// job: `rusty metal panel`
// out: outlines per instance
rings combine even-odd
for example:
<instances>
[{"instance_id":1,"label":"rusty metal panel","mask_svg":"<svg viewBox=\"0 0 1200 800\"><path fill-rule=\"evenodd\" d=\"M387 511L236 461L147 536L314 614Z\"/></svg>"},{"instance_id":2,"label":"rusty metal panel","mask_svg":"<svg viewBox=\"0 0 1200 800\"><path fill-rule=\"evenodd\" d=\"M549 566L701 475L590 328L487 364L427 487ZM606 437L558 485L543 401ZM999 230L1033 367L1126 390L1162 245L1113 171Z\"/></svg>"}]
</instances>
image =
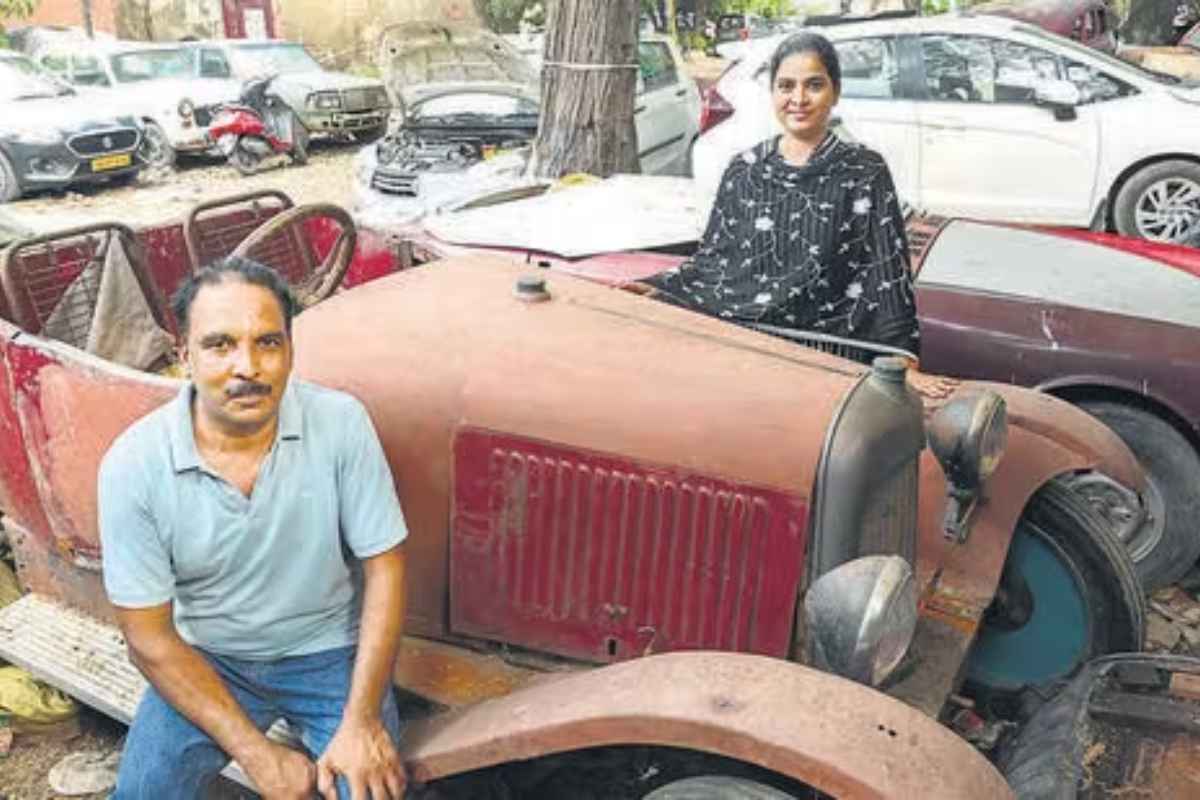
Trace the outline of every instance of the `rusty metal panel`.
<instances>
[{"instance_id":1,"label":"rusty metal panel","mask_svg":"<svg viewBox=\"0 0 1200 800\"><path fill-rule=\"evenodd\" d=\"M807 532L807 505L800 497L733 483L716 478L482 430L466 429L457 434L454 451L454 503L451 538L451 626L457 632L598 662L616 661L653 652L687 649L743 651L786 657Z\"/></svg>"}]
</instances>

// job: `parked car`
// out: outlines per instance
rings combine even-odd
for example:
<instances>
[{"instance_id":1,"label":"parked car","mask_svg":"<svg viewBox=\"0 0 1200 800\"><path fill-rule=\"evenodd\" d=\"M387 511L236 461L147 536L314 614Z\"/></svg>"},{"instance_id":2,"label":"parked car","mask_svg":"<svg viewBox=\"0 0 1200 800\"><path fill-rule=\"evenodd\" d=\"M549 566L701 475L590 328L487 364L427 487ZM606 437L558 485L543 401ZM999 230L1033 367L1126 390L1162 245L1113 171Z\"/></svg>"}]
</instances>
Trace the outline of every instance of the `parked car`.
<instances>
[{"instance_id":1,"label":"parked car","mask_svg":"<svg viewBox=\"0 0 1200 800\"><path fill-rule=\"evenodd\" d=\"M196 107L237 100L239 87L236 81L225 79L201 79L197 76L196 53L181 44L160 44L118 40L80 41L72 35L39 40L36 57L39 64L71 84L89 89L108 108L136 116L142 121L146 143L146 156L150 167L172 168L178 154L206 154L211 148L203 126L197 123L193 113Z\"/></svg>"},{"instance_id":2,"label":"parked car","mask_svg":"<svg viewBox=\"0 0 1200 800\"><path fill-rule=\"evenodd\" d=\"M981 754L938 722L964 706L993 717L984 687L1008 695L1065 678L1096 654L1141 647L1144 603L1129 561L1101 519L1062 476L1103 474L1135 492L1144 482L1132 454L1100 423L1064 404L1015 387L963 384L923 398L908 384L902 363L885 360L870 368L586 281L496 258L463 259L385 275L331 297L343 273L357 280L396 268L392 246L323 205L280 211L236 246L304 284L320 269L336 278L294 324L296 376L356 393L372 416L403 502L408 526L407 617L394 680L419 701L400 750L415 779L450 797L577 797L568 786L624 786L630 796L660 800L662 784L720 773L727 792L769 782L786 796L1008 798L1013 794ZM10 248L1 278L10 313L0 324L0 479L5 523L28 595L0 611L0 656L126 720L146 686L127 659L103 593L94 497L97 462L111 441L136 418L176 395L181 383L117 365L48 335L44 325L95 252L71 233ZM135 233L116 228L149 315L172 327L163 299L188 269L177 248L136 244L184 240L193 254L236 241L264 206L261 198L195 209L185 224ZM311 258L336 238L328 259Z\"/></svg>"},{"instance_id":3,"label":"parked car","mask_svg":"<svg viewBox=\"0 0 1200 800\"><path fill-rule=\"evenodd\" d=\"M834 42L843 63L843 90L836 112L857 138L884 154L902 196L911 204L934 213L1004 221L1115 229L1122 234L1180 242L1200 216L1200 88L1144 69L1027 24L997 17L941 15L840 25L822 29ZM768 95L766 66L778 40L762 40L742 49L742 57L719 82L710 97L735 109L701 136L695 147L694 174L705 186L714 188L730 157L777 131Z\"/></svg>"},{"instance_id":4,"label":"parked car","mask_svg":"<svg viewBox=\"0 0 1200 800\"><path fill-rule=\"evenodd\" d=\"M1104 480L1077 483L1130 549L1143 584L1154 590L1179 578L1200 557L1200 536L1193 521L1200 515L1200 400L1195 389L1200 382L1200 254L1189 248L1111 237L1089 242L1076 233L912 215L908 224L922 341L921 366L926 372L1029 386L1073 403L1109 425L1141 460L1150 477L1149 490L1139 498ZM701 237L708 210L685 180L622 176L600 185L428 218L405 234L422 261L479 251L502 252L516 260L610 283L629 283L677 266Z\"/></svg>"},{"instance_id":5,"label":"parked car","mask_svg":"<svg viewBox=\"0 0 1200 800\"><path fill-rule=\"evenodd\" d=\"M486 190L527 185L526 167L538 129L540 105L539 73L504 40L484 28L451 28L439 23L413 23L387 28L380 39L377 59L384 69L390 91L401 100L394 131L371 148L362 149L355 159L355 206L361 211L397 220L411 219ZM640 66L635 112L641 168L646 174L680 174L687 169L689 146L697 136L701 101L695 82L687 74L677 47L666 37L651 36L639 41Z\"/></svg>"},{"instance_id":6,"label":"parked car","mask_svg":"<svg viewBox=\"0 0 1200 800\"><path fill-rule=\"evenodd\" d=\"M118 116L98 108L94 101L77 93L40 69L25 56L0 49L0 203L11 201L32 190L61 188L84 183L122 183L134 180L146 162L142 153L143 135L137 120L128 116Z\"/></svg>"},{"instance_id":7,"label":"parked car","mask_svg":"<svg viewBox=\"0 0 1200 800\"><path fill-rule=\"evenodd\" d=\"M1147 69L1169 74L1191 81L1200 81L1200 21L1183 34L1176 46L1155 47L1135 46L1122 46L1119 52L1120 57L1134 62Z\"/></svg>"},{"instance_id":8,"label":"parked car","mask_svg":"<svg viewBox=\"0 0 1200 800\"><path fill-rule=\"evenodd\" d=\"M722 43L734 41L743 41L768 36L775 31L767 19L759 15L747 13L730 13L721 15L717 20L717 42Z\"/></svg>"},{"instance_id":9,"label":"parked car","mask_svg":"<svg viewBox=\"0 0 1200 800\"><path fill-rule=\"evenodd\" d=\"M297 114L311 133L349 133L358 141L373 141L385 132L391 101L382 81L324 69L301 44L280 40L225 39L190 42L186 44L196 55L196 70L200 77L233 78L240 82L269 75L277 76L272 82L272 91Z\"/></svg>"},{"instance_id":10,"label":"parked car","mask_svg":"<svg viewBox=\"0 0 1200 800\"><path fill-rule=\"evenodd\" d=\"M1107 0L991 0L969 8L972 14L994 15L1027 22L1090 47L1109 53L1115 53L1117 46L1117 29L1119 20Z\"/></svg>"}]
</instances>

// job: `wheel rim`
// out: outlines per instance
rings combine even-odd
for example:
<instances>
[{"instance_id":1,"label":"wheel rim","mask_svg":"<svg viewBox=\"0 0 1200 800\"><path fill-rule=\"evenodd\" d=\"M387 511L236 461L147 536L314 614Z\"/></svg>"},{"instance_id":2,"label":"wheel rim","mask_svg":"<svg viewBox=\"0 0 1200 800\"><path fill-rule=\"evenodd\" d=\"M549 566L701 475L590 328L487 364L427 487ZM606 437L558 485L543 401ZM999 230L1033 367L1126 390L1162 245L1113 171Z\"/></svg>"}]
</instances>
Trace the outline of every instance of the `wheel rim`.
<instances>
[{"instance_id":1,"label":"wheel rim","mask_svg":"<svg viewBox=\"0 0 1200 800\"><path fill-rule=\"evenodd\" d=\"M1004 691L1016 691L1031 685L1042 685L1067 676L1087 658L1091 644L1092 619L1083 578L1069 557L1044 531L1028 522L1022 522L1012 540L1005 569L1008 574L1028 587L1032 605L1027 619L1014 626L985 618L968 663L967 679L978 685Z\"/></svg>"},{"instance_id":2,"label":"wheel rim","mask_svg":"<svg viewBox=\"0 0 1200 800\"><path fill-rule=\"evenodd\" d=\"M1158 546L1164 535L1166 524L1165 503L1161 489L1153 474L1147 472L1145 489L1142 495L1145 505L1144 519L1138 524L1134 524L1136 518L1142 515L1142 509L1130 506L1137 503L1137 495L1103 475L1091 474L1072 481L1071 485L1109 524L1111 530L1122 543L1135 563L1141 561Z\"/></svg>"},{"instance_id":3,"label":"wheel rim","mask_svg":"<svg viewBox=\"0 0 1200 800\"><path fill-rule=\"evenodd\" d=\"M168 145L162 132L156 125L148 125L144 132L145 156L148 163L154 167L166 166L170 161Z\"/></svg>"},{"instance_id":4,"label":"wheel rim","mask_svg":"<svg viewBox=\"0 0 1200 800\"><path fill-rule=\"evenodd\" d=\"M1195 229L1200 228L1200 183L1187 178L1173 177L1155 182L1145 190L1139 199L1135 209L1135 223L1138 233L1144 238L1170 242L1183 242Z\"/></svg>"}]
</instances>

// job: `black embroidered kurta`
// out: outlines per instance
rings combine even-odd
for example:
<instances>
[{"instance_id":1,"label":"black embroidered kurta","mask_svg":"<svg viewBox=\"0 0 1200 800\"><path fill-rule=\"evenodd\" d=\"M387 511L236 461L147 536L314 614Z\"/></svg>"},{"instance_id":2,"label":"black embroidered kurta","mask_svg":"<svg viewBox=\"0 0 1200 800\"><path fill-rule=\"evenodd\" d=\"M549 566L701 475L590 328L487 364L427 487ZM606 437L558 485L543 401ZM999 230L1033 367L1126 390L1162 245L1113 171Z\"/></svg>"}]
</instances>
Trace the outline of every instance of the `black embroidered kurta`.
<instances>
[{"instance_id":1,"label":"black embroidered kurta","mask_svg":"<svg viewBox=\"0 0 1200 800\"><path fill-rule=\"evenodd\" d=\"M689 262L647 280L667 302L741 323L760 323L889 345L918 353L919 339L904 223L893 181L882 156L862 146L845 143L830 132L802 167L789 164L778 151L778 138L767 140L733 159L724 174L701 246Z\"/></svg>"}]
</instances>

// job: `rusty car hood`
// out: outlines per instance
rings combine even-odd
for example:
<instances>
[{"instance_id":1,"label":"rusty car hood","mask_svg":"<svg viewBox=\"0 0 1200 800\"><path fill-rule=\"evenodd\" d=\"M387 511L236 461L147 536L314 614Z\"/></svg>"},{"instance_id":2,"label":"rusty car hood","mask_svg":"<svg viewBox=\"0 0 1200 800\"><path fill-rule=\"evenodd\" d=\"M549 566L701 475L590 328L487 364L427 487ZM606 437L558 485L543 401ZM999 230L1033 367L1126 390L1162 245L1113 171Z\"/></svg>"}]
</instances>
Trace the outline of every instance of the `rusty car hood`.
<instances>
[{"instance_id":1,"label":"rusty car hood","mask_svg":"<svg viewBox=\"0 0 1200 800\"><path fill-rule=\"evenodd\" d=\"M532 95L537 95L538 76L526 59L500 37L485 28L464 24L448 24L441 21L417 21L389 26L380 34L376 50L376 63L394 96L411 101L415 90L441 84L502 84L527 88Z\"/></svg>"}]
</instances>

